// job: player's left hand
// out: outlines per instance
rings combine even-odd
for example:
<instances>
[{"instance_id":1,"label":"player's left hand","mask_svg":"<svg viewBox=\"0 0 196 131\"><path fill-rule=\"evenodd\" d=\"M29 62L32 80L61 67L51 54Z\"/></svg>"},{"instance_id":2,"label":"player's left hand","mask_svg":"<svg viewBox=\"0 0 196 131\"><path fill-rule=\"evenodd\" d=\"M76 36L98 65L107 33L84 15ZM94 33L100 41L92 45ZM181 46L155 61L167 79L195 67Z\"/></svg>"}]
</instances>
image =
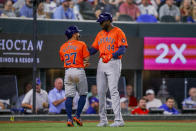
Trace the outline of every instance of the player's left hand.
<instances>
[{"instance_id":1,"label":"player's left hand","mask_svg":"<svg viewBox=\"0 0 196 131\"><path fill-rule=\"evenodd\" d=\"M113 55L111 54L106 54L108 55L103 55L102 57L102 61L105 63L107 63L112 59Z\"/></svg>"}]
</instances>

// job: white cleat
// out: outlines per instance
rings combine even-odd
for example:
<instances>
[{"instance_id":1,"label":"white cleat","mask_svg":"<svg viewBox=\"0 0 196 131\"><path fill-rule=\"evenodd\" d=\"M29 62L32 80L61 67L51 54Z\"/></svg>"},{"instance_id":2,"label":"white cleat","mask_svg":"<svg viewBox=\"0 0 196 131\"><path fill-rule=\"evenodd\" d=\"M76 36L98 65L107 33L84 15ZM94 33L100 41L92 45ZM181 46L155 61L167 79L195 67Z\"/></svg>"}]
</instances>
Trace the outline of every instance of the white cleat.
<instances>
[{"instance_id":1,"label":"white cleat","mask_svg":"<svg viewBox=\"0 0 196 131\"><path fill-rule=\"evenodd\" d=\"M97 127L105 127L109 124L108 123L100 122L101 123L97 124Z\"/></svg>"},{"instance_id":2,"label":"white cleat","mask_svg":"<svg viewBox=\"0 0 196 131\"><path fill-rule=\"evenodd\" d=\"M115 121L114 123L110 124L110 127L123 127L124 126L124 122L122 121Z\"/></svg>"}]
</instances>

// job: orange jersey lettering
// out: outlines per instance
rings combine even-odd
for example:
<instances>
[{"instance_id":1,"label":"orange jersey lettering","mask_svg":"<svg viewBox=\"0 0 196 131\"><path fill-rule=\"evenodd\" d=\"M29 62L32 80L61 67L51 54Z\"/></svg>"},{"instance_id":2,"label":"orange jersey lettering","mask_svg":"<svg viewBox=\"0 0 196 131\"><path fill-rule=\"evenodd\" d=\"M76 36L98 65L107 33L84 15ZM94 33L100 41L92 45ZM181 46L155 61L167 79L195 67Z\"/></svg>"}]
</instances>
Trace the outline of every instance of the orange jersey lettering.
<instances>
[{"instance_id":1,"label":"orange jersey lettering","mask_svg":"<svg viewBox=\"0 0 196 131\"><path fill-rule=\"evenodd\" d=\"M89 56L90 55L87 47L85 43L81 41L73 40L71 41L69 41L63 44L60 48L59 52L61 61L64 61L64 68L84 68L84 66L83 59Z\"/></svg>"},{"instance_id":2,"label":"orange jersey lettering","mask_svg":"<svg viewBox=\"0 0 196 131\"><path fill-rule=\"evenodd\" d=\"M126 46L126 47L128 46L126 37L124 33L120 28L116 27L113 28L113 29L108 32L104 30L101 30L97 35L94 42L93 41L92 47L98 50L99 50L100 54L100 58L101 57L104 55L111 54L116 52L120 46ZM123 58L121 57L123 56L119 56L119 59Z\"/></svg>"}]
</instances>

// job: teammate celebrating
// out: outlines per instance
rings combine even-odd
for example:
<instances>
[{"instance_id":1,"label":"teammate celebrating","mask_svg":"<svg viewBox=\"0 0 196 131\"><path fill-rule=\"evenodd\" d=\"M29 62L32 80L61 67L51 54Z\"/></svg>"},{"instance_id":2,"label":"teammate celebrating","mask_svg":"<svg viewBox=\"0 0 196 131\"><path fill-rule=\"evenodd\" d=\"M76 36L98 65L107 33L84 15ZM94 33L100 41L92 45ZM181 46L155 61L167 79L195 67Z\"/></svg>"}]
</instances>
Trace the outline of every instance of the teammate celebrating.
<instances>
[{"instance_id":1,"label":"teammate celebrating","mask_svg":"<svg viewBox=\"0 0 196 131\"><path fill-rule=\"evenodd\" d=\"M77 26L70 26L65 32L66 37L67 35L68 41L61 46L59 52L61 61L64 61L65 75L64 79L65 91L65 96L67 97L65 105L66 105L66 110L68 118L67 122L67 126L73 127L74 126L73 121L74 121L80 126L84 125L81 121L80 116L86 101L86 96L88 92L88 89L86 75L84 69L88 64L89 56L90 55L87 47L85 43L79 40L80 35ZM80 98L78 102L78 107L75 115L72 120L72 108L73 98L76 94L76 91L78 91Z\"/></svg>"},{"instance_id":2,"label":"teammate celebrating","mask_svg":"<svg viewBox=\"0 0 196 131\"><path fill-rule=\"evenodd\" d=\"M98 65L97 74L97 84L99 100L99 108L100 122L97 126L101 127L103 126L107 126L108 122L106 114L106 93L109 86L109 90L111 95L112 102L112 106L115 117L114 123L113 123L109 126L114 127L124 126L124 122L122 116L120 106L120 99L118 89L118 82L120 77L121 69L121 60L122 56L125 52L127 46L127 41L125 35L121 29L112 25L112 18L111 14L107 13L101 13L98 18L97 22L99 22L102 29L97 35L92 46L89 50L91 55L95 54L99 49L100 54L99 58L100 57Z\"/></svg>"}]
</instances>

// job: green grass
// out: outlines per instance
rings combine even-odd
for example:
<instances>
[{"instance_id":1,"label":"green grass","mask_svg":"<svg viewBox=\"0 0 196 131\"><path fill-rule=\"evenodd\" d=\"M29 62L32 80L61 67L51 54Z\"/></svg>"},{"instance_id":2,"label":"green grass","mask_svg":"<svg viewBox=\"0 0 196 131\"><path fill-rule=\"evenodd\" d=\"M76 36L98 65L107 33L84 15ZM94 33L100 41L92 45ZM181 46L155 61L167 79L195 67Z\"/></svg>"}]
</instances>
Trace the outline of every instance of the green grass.
<instances>
[{"instance_id":1,"label":"green grass","mask_svg":"<svg viewBox=\"0 0 196 131\"><path fill-rule=\"evenodd\" d=\"M182 123L184 122L126 122L125 126L123 127L114 128L108 127L96 127L96 125L97 123L88 122L84 122L84 126L82 127L74 126L76 127L70 127L72 128L66 126L65 123L49 123L45 122L47 123L0 123L0 131L196 131L196 122L189 122Z\"/></svg>"}]
</instances>

